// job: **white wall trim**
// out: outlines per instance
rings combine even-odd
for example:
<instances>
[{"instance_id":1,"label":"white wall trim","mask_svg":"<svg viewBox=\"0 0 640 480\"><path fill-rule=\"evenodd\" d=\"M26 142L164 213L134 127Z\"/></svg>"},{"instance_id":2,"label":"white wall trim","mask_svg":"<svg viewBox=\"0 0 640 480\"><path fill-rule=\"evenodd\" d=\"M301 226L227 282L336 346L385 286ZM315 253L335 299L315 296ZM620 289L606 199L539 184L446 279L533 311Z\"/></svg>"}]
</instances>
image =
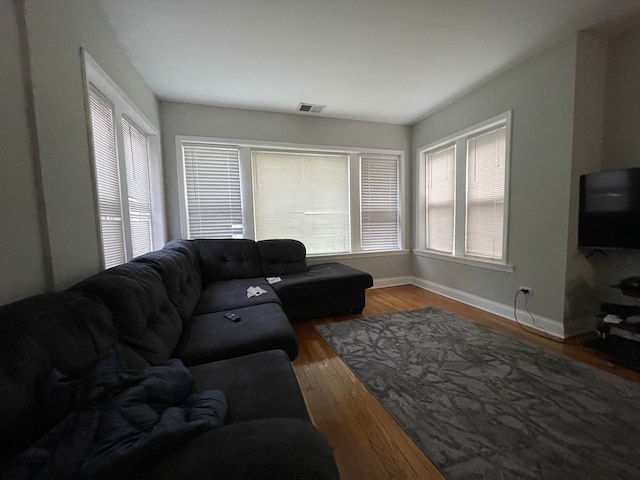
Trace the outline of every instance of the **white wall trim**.
<instances>
[{"instance_id":1,"label":"white wall trim","mask_svg":"<svg viewBox=\"0 0 640 480\"><path fill-rule=\"evenodd\" d=\"M480 309L504 318L515 323L513 316L513 306L503 304L496 302L446 286L417 277L412 277L412 284L424 289ZM526 326L559 338L567 338L564 326L562 323L549 318L533 314L533 320L525 310L517 309L517 315L519 323Z\"/></svg>"},{"instance_id":2,"label":"white wall trim","mask_svg":"<svg viewBox=\"0 0 640 480\"><path fill-rule=\"evenodd\" d=\"M86 74L86 80L96 86L101 93L109 98L112 102L120 104L123 111L138 127L143 129L147 135L153 135L158 136L160 133L159 126L153 123L106 72L102 68L83 47L82 52Z\"/></svg>"},{"instance_id":3,"label":"white wall trim","mask_svg":"<svg viewBox=\"0 0 640 480\"><path fill-rule=\"evenodd\" d=\"M384 257L404 255L408 255L410 251L406 249L401 250L375 251L356 252L340 254L331 254L307 255L306 259L308 263L320 263L332 261L336 261L354 259L365 258Z\"/></svg>"},{"instance_id":4,"label":"white wall trim","mask_svg":"<svg viewBox=\"0 0 640 480\"><path fill-rule=\"evenodd\" d=\"M373 289L391 287L403 285L411 285L413 282L413 277L409 276L403 276L401 277L393 277L377 279L374 279Z\"/></svg>"},{"instance_id":5,"label":"white wall trim","mask_svg":"<svg viewBox=\"0 0 640 480\"><path fill-rule=\"evenodd\" d=\"M427 250L413 249L412 252L414 255L446 261L468 265L499 271L510 272L510 273L514 271L514 266L508 264L467 257L461 257Z\"/></svg>"}]
</instances>

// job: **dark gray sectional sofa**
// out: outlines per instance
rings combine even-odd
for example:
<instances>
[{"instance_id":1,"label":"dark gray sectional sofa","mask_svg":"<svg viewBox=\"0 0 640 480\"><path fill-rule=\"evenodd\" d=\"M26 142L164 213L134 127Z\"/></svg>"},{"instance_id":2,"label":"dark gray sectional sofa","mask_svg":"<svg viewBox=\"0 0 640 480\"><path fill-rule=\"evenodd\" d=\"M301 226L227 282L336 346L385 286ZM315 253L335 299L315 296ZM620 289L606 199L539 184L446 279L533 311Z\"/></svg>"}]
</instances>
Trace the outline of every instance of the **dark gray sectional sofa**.
<instances>
[{"instance_id":1,"label":"dark gray sectional sofa","mask_svg":"<svg viewBox=\"0 0 640 480\"><path fill-rule=\"evenodd\" d=\"M277 479L339 479L330 444L312 425L290 362L299 351L290 320L361 311L364 306L364 290L372 285L371 275L336 263L307 268L305 246L295 240L177 240L158 250L83 280L66 291L38 295L0 307L0 444L0 479L14 478ZM230 311L242 318L234 323L223 316ZM258 286L264 293L248 297L247 290ZM281 277L281 281L270 285L265 277ZM124 426L124 434L115 426Z\"/></svg>"}]
</instances>

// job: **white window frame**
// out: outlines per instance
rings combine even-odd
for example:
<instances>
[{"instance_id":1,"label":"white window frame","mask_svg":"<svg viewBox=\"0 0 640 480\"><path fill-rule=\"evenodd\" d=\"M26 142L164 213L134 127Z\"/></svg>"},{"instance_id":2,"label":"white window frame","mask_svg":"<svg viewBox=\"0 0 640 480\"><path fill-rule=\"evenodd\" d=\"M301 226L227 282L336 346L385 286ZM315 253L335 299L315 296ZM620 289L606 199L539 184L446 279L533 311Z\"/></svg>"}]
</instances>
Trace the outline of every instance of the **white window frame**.
<instances>
[{"instance_id":1,"label":"white window frame","mask_svg":"<svg viewBox=\"0 0 640 480\"><path fill-rule=\"evenodd\" d=\"M121 193L126 185L126 173L125 159L122 130L121 125L123 116L127 117L147 138L147 147L149 166L149 174L151 205L151 220L152 242L153 249L159 249L163 247L166 241L164 214L164 207L160 134L159 130L121 89L90 55L86 50L82 50L87 111L87 119L91 119L88 96L92 84L98 92L113 104L114 114L114 121L121 126L116 129L116 144L118 161L121 174ZM125 260L129 261L133 256L133 250L129 228L127 219L124 226ZM97 232L100 245L100 258L102 269L105 266L99 220L97 193L94 197L94 204L97 222ZM125 194L122 200L123 215L128 216L128 202ZM91 165L93 176L93 182L94 192L97 192L94 161L92 157ZM87 126L91 139L90 122ZM90 148L90 153L93 158L93 148Z\"/></svg>"},{"instance_id":2,"label":"white window frame","mask_svg":"<svg viewBox=\"0 0 640 480\"><path fill-rule=\"evenodd\" d=\"M404 150L386 149L370 149L351 147L288 143L225 138L177 135L175 139L178 180L181 234L183 238L187 238L188 230L187 226L186 183L182 154L182 142L202 142L228 148L237 148L239 152L244 238L255 239L252 176L252 150L271 150L344 154L349 155L349 168L351 252L345 253L309 255L309 257L337 260L358 257L371 257L409 254L404 234L405 228L405 154ZM360 155L398 156L399 162L399 202L400 208L399 221L400 241L398 250L374 251L362 251L361 245L360 210Z\"/></svg>"},{"instance_id":3,"label":"white window frame","mask_svg":"<svg viewBox=\"0 0 640 480\"><path fill-rule=\"evenodd\" d=\"M416 247L413 251L416 255L434 258L501 271L513 272L514 268L508 262L508 237L510 166L512 111L507 111L494 117L420 148L416 152L417 156L416 183L417 201L415 215L415 243ZM465 255L466 213L467 140L475 136L502 127L506 127L505 178L505 190L503 236L503 258L499 261L480 258ZM428 249L426 234L426 184L427 154L453 144L456 144L454 236L453 253L449 254Z\"/></svg>"}]
</instances>

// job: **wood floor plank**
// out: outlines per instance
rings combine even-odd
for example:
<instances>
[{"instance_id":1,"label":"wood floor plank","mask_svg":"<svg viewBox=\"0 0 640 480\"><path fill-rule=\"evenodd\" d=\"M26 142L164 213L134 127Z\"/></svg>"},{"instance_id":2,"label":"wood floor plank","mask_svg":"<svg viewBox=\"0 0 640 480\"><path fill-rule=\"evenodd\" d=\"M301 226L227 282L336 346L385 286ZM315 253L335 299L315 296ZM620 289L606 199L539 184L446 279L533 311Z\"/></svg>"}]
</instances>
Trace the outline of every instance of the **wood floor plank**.
<instances>
[{"instance_id":1,"label":"wood floor plank","mask_svg":"<svg viewBox=\"0 0 640 480\"><path fill-rule=\"evenodd\" d=\"M525 330L508 320L414 286L402 286L368 290L365 309L361 315L352 315L301 322L294 325L300 348L299 354L293 365L313 422L327 437L333 447L342 480L443 479L442 475L413 441L317 332L315 325L369 317L430 306L439 307L500 331L623 377L640 383L640 373L611 364L606 358L574 341L561 343Z\"/></svg>"}]
</instances>

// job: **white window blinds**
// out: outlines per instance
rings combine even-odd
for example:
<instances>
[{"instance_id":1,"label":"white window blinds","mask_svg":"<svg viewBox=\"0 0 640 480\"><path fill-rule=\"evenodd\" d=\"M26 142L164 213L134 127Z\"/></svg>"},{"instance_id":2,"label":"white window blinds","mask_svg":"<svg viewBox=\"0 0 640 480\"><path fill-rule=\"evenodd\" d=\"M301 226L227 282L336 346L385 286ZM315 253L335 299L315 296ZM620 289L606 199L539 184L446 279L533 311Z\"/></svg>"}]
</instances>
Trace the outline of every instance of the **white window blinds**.
<instances>
[{"instance_id":1,"label":"white window blinds","mask_svg":"<svg viewBox=\"0 0 640 480\"><path fill-rule=\"evenodd\" d=\"M105 266L107 268L117 265L125 261L125 249L120 191L119 174L114 123L114 113L113 106L94 89L90 89L89 94L91 125L98 203L98 208L101 237Z\"/></svg>"},{"instance_id":2,"label":"white window blinds","mask_svg":"<svg viewBox=\"0 0 640 480\"><path fill-rule=\"evenodd\" d=\"M453 253L455 194L455 165L456 147L453 145L444 149L426 154L426 208L427 248L446 253Z\"/></svg>"},{"instance_id":3,"label":"white window blinds","mask_svg":"<svg viewBox=\"0 0 640 480\"><path fill-rule=\"evenodd\" d=\"M149 172L149 166L146 136L125 117L122 118L123 132L124 153L127 176L127 184L128 202L131 236L132 256L136 257L152 250L151 207Z\"/></svg>"},{"instance_id":4,"label":"white window blinds","mask_svg":"<svg viewBox=\"0 0 640 480\"><path fill-rule=\"evenodd\" d=\"M397 156L391 157L365 155L360 157L361 165L361 249L365 251L388 250L397 250L399 246L399 189L398 174L399 160Z\"/></svg>"},{"instance_id":5,"label":"white window blinds","mask_svg":"<svg viewBox=\"0 0 640 480\"><path fill-rule=\"evenodd\" d=\"M502 127L495 130L475 136L467 141L467 202L465 255L476 256L496 260L501 260L503 256L503 246L505 183L506 127Z\"/></svg>"},{"instance_id":6,"label":"white window blinds","mask_svg":"<svg viewBox=\"0 0 640 480\"><path fill-rule=\"evenodd\" d=\"M243 234L241 193L238 149L193 142L182 142L186 193L188 238L242 238Z\"/></svg>"},{"instance_id":7,"label":"white window blinds","mask_svg":"<svg viewBox=\"0 0 640 480\"><path fill-rule=\"evenodd\" d=\"M349 252L350 247L348 155L330 154L254 151L253 156L253 181L255 228L256 240L275 238L294 238L304 243L308 253L313 254Z\"/></svg>"}]
</instances>

